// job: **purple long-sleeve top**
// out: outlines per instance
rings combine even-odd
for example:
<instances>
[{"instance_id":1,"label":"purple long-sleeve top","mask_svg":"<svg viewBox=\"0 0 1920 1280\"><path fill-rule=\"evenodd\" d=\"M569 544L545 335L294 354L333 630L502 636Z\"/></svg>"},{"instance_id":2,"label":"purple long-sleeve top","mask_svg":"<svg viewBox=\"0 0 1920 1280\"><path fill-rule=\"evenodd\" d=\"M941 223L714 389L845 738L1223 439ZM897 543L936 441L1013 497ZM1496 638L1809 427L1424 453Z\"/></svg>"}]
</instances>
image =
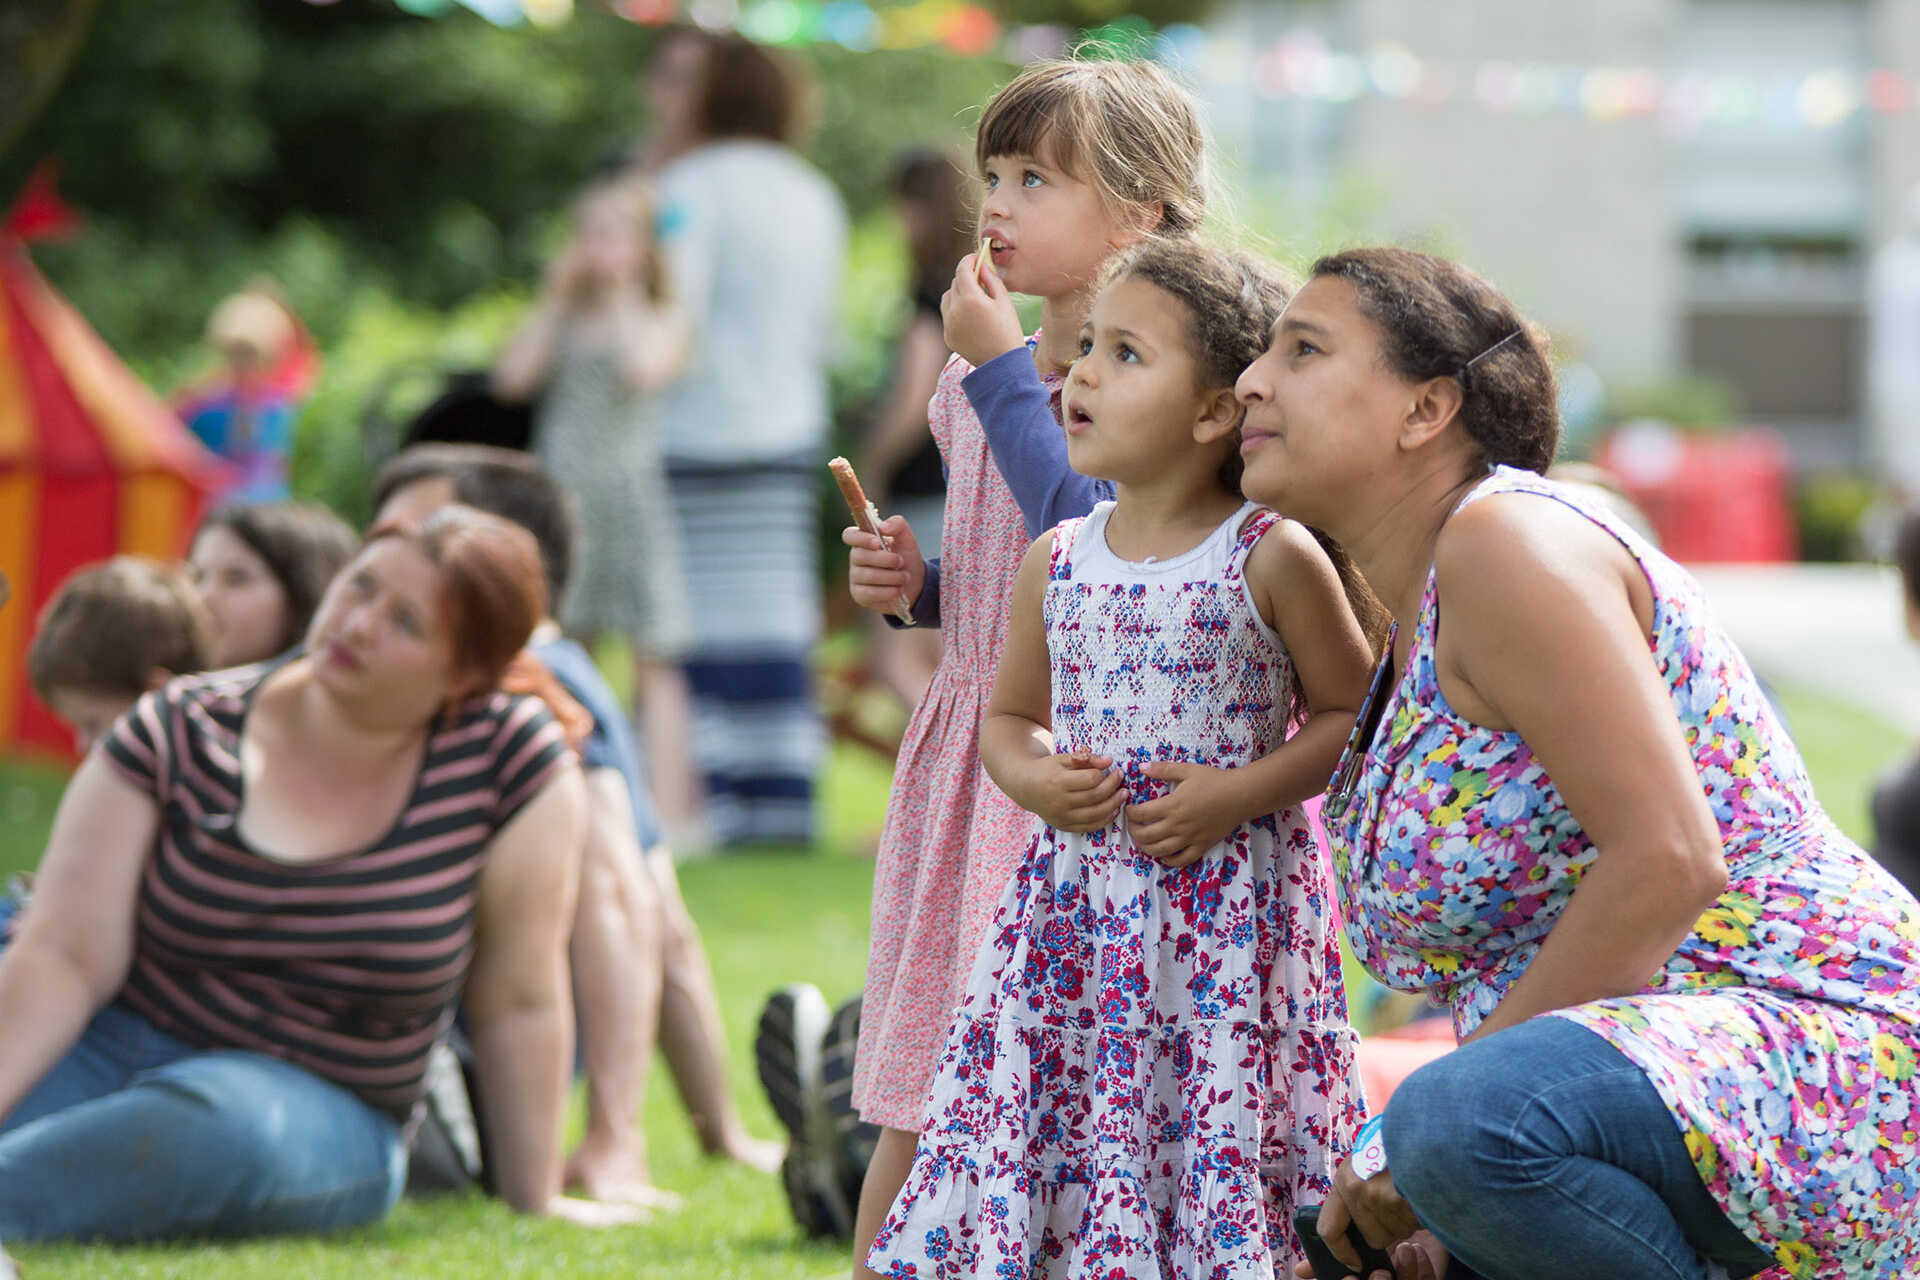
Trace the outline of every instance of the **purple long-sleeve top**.
<instances>
[{"instance_id":1,"label":"purple long-sleeve top","mask_svg":"<svg viewBox=\"0 0 1920 1280\"><path fill-rule=\"evenodd\" d=\"M1036 537L1065 519L1088 514L1097 502L1114 496L1112 483L1075 473L1068 464L1065 437L1051 407L1049 390L1041 379L1030 349L1024 345L990 360L962 378L962 389L982 425L996 465L1020 507L1029 537ZM916 626L939 625L940 558L928 559L925 584L912 610Z\"/></svg>"}]
</instances>

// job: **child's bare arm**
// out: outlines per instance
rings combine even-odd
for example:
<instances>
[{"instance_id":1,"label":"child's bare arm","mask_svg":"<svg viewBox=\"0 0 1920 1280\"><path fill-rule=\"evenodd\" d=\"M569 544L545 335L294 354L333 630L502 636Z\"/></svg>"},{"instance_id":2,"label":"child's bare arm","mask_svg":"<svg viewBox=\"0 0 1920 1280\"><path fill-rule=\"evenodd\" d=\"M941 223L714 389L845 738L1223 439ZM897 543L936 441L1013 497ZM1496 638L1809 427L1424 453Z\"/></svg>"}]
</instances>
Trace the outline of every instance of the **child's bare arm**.
<instances>
[{"instance_id":1,"label":"child's bare arm","mask_svg":"<svg viewBox=\"0 0 1920 1280\"><path fill-rule=\"evenodd\" d=\"M614 346L619 369L628 387L635 392L650 393L658 390L677 377L684 367L691 340L683 316L673 307L656 308L636 298L624 298L613 307Z\"/></svg>"},{"instance_id":2,"label":"child's bare arm","mask_svg":"<svg viewBox=\"0 0 1920 1280\"><path fill-rule=\"evenodd\" d=\"M570 242L548 264L542 288L533 308L503 350L492 372L491 392L502 401L516 404L532 401L546 383L556 357L559 332L584 269L584 258L577 242Z\"/></svg>"},{"instance_id":3,"label":"child's bare arm","mask_svg":"<svg viewBox=\"0 0 1920 1280\"><path fill-rule=\"evenodd\" d=\"M1058 753L1051 730L1050 658L1046 642L1043 608L1053 536L1050 532L1031 546L1019 569L1005 647L980 730L981 756L989 776L1014 802L1061 831L1093 832L1110 824L1124 799L1120 775L1110 770L1112 759L1083 752Z\"/></svg>"},{"instance_id":4,"label":"child's bare arm","mask_svg":"<svg viewBox=\"0 0 1920 1280\"><path fill-rule=\"evenodd\" d=\"M1245 573L1263 615L1281 636L1300 679L1310 713L1306 721L1273 752L1242 767L1224 770L1185 762L1157 762L1146 767L1147 776L1175 783L1170 795L1128 809L1129 830L1140 851L1175 866L1190 864L1243 823L1320 794L1325 788L1365 694L1373 660L1360 625L1351 610L1334 567L1308 529L1284 520L1263 537L1248 557Z\"/></svg>"}]
</instances>

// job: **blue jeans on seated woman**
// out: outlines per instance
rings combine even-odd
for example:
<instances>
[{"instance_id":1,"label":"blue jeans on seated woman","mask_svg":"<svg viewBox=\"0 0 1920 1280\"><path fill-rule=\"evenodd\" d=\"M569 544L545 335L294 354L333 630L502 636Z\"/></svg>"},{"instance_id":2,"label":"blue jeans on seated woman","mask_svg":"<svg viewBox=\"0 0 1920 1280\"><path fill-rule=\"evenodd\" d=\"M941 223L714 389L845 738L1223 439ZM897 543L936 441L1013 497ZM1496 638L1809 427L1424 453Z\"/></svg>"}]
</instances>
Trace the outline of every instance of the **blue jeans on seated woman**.
<instances>
[{"instance_id":1,"label":"blue jeans on seated woman","mask_svg":"<svg viewBox=\"0 0 1920 1280\"><path fill-rule=\"evenodd\" d=\"M1486 1280L1721 1280L1752 1275L1773 1265L1773 1258L1731 1224L1700 1178L1673 1117L1643 1072L1598 1035L1563 1019L1543 1016L1462 1047L1413 1073L1390 1098L1383 1136L1394 1183L1419 1218L1455 1256L1450 1278L1476 1274Z\"/></svg>"},{"instance_id":2,"label":"blue jeans on seated woman","mask_svg":"<svg viewBox=\"0 0 1920 1280\"><path fill-rule=\"evenodd\" d=\"M117 1003L98 1013L73 1049L0 1122L0 1241L91 1240L126 1241L189 1235L244 1235L327 1230L375 1221L391 1210L405 1182L406 1150L399 1124L346 1090L292 1064L248 1052L194 1050ZM7 905L0 905L0 947L4 944Z\"/></svg>"}]
</instances>

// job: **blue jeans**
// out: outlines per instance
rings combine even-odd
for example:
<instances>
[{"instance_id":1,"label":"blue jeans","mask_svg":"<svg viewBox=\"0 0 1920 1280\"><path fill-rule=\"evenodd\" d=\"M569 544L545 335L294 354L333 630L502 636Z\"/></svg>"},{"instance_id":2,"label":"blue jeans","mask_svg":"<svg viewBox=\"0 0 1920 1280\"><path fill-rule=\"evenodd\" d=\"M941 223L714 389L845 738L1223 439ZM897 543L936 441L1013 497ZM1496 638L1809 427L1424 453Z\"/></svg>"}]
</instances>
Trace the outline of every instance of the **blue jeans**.
<instances>
[{"instance_id":1,"label":"blue jeans","mask_svg":"<svg viewBox=\"0 0 1920 1280\"><path fill-rule=\"evenodd\" d=\"M118 1003L99 1012L74 1047L0 1122L0 1241L93 1239L123 1241L185 1235L241 1235L324 1230L375 1221L387 1213L401 1194L408 1162L400 1128L391 1117L305 1069L252 1052L194 1050ZM7 908L0 905L0 946L4 941Z\"/></svg>"},{"instance_id":2,"label":"blue jeans","mask_svg":"<svg viewBox=\"0 0 1920 1280\"><path fill-rule=\"evenodd\" d=\"M1396 1187L1457 1262L1487 1280L1714 1280L1752 1275L1773 1265L1773 1257L1736 1229L1704 1186L1671 1114L1643 1072L1602 1038L1567 1020L1544 1016L1472 1043L1416 1071L1395 1092L1386 1111L1384 1142Z\"/></svg>"}]
</instances>

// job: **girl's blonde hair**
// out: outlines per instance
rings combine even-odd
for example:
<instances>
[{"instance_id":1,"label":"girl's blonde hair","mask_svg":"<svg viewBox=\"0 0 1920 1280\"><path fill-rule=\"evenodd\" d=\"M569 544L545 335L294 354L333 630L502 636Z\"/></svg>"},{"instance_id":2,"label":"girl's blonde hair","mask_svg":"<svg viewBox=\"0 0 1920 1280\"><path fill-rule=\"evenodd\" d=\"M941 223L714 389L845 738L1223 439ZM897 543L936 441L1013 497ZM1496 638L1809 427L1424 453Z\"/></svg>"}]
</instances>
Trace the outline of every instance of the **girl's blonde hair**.
<instances>
[{"instance_id":1,"label":"girl's blonde hair","mask_svg":"<svg viewBox=\"0 0 1920 1280\"><path fill-rule=\"evenodd\" d=\"M641 284L647 299L657 307L669 305L673 298L671 280L661 247L657 227L658 210L652 186L642 178L629 174L617 174L591 183L580 194L575 205L576 218L590 201L606 198L619 202L633 220L645 246L645 259L641 271Z\"/></svg>"},{"instance_id":2,"label":"girl's blonde hair","mask_svg":"<svg viewBox=\"0 0 1920 1280\"><path fill-rule=\"evenodd\" d=\"M983 172L990 156L1027 155L1045 159L1095 187L1109 213L1117 217L1143 205L1159 203L1163 209L1153 235L1186 237L1199 231L1208 203L1206 141L1194 96L1161 68L1150 62L1069 58L1038 63L1021 73L992 99L982 116L976 136L976 164Z\"/></svg>"}]
</instances>

